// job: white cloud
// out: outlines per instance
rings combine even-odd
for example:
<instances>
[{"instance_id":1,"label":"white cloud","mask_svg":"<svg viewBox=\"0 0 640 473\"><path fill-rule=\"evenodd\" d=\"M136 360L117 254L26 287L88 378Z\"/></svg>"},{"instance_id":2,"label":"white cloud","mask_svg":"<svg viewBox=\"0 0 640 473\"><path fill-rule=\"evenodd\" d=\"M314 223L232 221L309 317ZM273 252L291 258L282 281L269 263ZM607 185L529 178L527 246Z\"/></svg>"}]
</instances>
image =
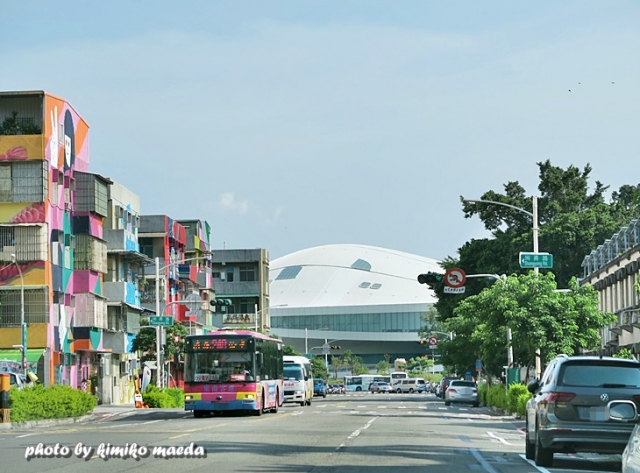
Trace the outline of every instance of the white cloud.
<instances>
[{"instance_id":1,"label":"white cloud","mask_svg":"<svg viewBox=\"0 0 640 473\"><path fill-rule=\"evenodd\" d=\"M249 209L249 200L237 201L233 192L224 193L220 196L219 203L224 209L234 211L243 214L247 213Z\"/></svg>"}]
</instances>

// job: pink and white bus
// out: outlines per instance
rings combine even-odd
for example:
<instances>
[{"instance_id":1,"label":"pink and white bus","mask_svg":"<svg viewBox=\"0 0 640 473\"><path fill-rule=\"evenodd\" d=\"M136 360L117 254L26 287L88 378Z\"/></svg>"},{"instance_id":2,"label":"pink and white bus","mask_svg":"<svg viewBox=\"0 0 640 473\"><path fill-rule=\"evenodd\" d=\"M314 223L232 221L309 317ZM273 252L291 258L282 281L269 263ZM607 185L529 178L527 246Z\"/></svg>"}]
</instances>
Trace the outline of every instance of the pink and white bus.
<instances>
[{"instance_id":1,"label":"pink and white bus","mask_svg":"<svg viewBox=\"0 0 640 473\"><path fill-rule=\"evenodd\" d=\"M204 335L196 335L188 336L185 341L185 370L184 377L185 411L194 411L194 417L202 417L206 414L214 414L222 411L241 410L253 411L254 415L260 415L264 412L276 412L283 403L284 398L283 381L283 342L255 332L240 331L217 331Z\"/></svg>"}]
</instances>

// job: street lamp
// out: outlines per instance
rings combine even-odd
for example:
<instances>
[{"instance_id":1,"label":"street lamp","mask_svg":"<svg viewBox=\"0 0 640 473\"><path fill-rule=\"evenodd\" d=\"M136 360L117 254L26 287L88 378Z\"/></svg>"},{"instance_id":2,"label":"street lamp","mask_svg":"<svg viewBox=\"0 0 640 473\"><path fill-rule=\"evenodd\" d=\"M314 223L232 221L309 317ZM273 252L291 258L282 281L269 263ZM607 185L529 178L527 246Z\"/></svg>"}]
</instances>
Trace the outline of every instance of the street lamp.
<instances>
[{"instance_id":1,"label":"street lamp","mask_svg":"<svg viewBox=\"0 0 640 473\"><path fill-rule=\"evenodd\" d=\"M11 254L12 261L16 266L18 270L20 278L21 287L20 302L21 306L20 310L21 314L21 323L22 365L23 371L26 376L27 372L27 333L25 321L25 317L24 292L24 284L23 275L20 267L16 260L16 254Z\"/></svg>"},{"instance_id":2,"label":"street lamp","mask_svg":"<svg viewBox=\"0 0 640 473\"><path fill-rule=\"evenodd\" d=\"M155 256L155 289L156 311L156 315L164 315L164 310L160 312L160 271L177 264L184 264L185 262L199 260L207 260L207 257L197 257L185 259L181 261L172 262L160 268L160 258ZM161 352L161 339L164 338L164 326L156 326L156 359L157 369L156 386L161 389L164 385L163 379L164 377L164 362Z\"/></svg>"},{"instance_id":3,"label":"street lamp","mask_svg":"<svg viewBox=\"0 0 640 473\"><path fill-rule=\"evenodd\" d=\"M539 249L538 246L538 235L539 231L538 220L538 209L537 196L533 196L532 199L532 212L531 212L519 207L501 202L486 200L478 200L462 199L462 202L467 203L484 203L504 206L521 212L531 217L533 222L533 251L536 255ZM513 362L513 353L511 343L511 329L507 326L508 352L508 365L511 366ZM536 378L540 378L541 367L540 350L536 349ZM535 274L539 274L539 269L534 267Z\"/></svg>"}]
</instances>

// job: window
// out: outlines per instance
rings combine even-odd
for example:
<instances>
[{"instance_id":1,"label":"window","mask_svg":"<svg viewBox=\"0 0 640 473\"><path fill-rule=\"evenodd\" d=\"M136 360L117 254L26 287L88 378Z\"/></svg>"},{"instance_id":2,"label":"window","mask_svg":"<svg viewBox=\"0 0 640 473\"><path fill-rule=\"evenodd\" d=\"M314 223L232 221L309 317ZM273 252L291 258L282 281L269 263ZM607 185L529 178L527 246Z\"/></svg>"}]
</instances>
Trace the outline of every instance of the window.
<instances>
[{"instance_id":1,"label":"window","mask_svg":"<svg viewBox=\"0 0 640 473\"><path fill-rule=\"evenodd\" d=\"M249 266L243 266L245 267L240 267L240 281L243 282L247 282L256 281L256 272L255 267Z\"/></svg>"},{"instance_id":2,"label":"window","mask_svg":"<svg viewBox=\"0 0 640 473\"><path fill-rule=\"evenodd\" d=\"M302 268L302 266L290 266L292 267L287 267L282 270L278 275L275 280L294 279L298 275Z\"/></svg>"},{"instance_id":3,"label":"window","mask_svg":"<svg viewBox=\"0 0 640 473\"><path fill-rule=\"evenodd\" d=\"M226 281L229 282L234 282L234 269L231 267L227 267L226 272Z\"/></svg>"},{"instance_id":4,"label":"window","mask_svg":"<svg viewBox=\"0 0 640 473\"><path fill-rule=\"evenodd\" d=\"M366 271L370 271L371 269L371 264L366 261L361 259L357 259L351 266L351 268L356 269L358 269Z\"/></svg>"},{"instance_id":5,"label":"window","mask_svg":"<svg viewBox=\"0 0 640 473\"><path fill-rule=\"evenodd\" d=\"M220 279L221 275L220 272L213 272L212 275L213 278L216 279Z\"/></svg>"}]
</instances>

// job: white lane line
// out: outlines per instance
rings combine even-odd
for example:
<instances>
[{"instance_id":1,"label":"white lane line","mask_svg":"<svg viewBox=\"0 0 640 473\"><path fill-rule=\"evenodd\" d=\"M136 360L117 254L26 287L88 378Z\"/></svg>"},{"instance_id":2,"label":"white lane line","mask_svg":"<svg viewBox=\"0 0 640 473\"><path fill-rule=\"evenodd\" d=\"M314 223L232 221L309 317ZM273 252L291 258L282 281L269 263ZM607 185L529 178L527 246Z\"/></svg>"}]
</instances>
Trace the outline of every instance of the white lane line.
<instances>
[{"instance_id":1,"label":"white lane line","mask_svg":"<svg viewBox=\"0 0 640 473\"><path fill-rule=\"evenodd\" d=\"M22 438L30 436L37 435L37 433L28 433L30 434L25 434L15 437L18 438Z\"/></svg>"},{"instance_id":2,"label":"white lane line","mask_svg":"<svg viewBox=\"0 0 640 473\"><path fill-rule=\"evenodd\" d=\"M500 473L496 469L491 466L480 454L477 449L470 449L470 452L477 462L481 465L483 469L489 473Z\"/></svg>"},{"instance_id":3,"label":"white lane line","mask_svg":"<svg viewBox=\"0 0 640 473\"><path fill-rule=\"evenodd\" d=\"M359 436L362 431L367 429L377 418L378 417L375 417L370 420L362 427L356 430L350 434L344 442L339 445L336 449L336 451L344 447L345 446L347 441L357 437L358 436Z\"/></svg>"},{"instance_id":4,"label":"white lane line","mask_svg":"<svg viewBox=\"0 0 640 473\"><path fill-rule=\"evenodd\" d=\"M301 411L297 411L295 412L294 412L290 415L295 416L300 415L304 413Z\"/></svg>"},{"instance_id":5,"label":"white lane line","mask_svg":"<svg viewBox=\"0 0 640 473\"><path fill-rule=\"evenodd\" d=\"M159 420L154 420L140 423L142 424L142 425L154 423L162 421L162 419L157 419Z\"/></svg>"},{"instance_id":6,"label":"white lane line","mask_svg":"<svg viewBox=\"0 0 640 473\"><path fill-rule=\"evenodd\" d=\"M467 418L468 421L473 422L473 419L469 418Z\"/></svg>"},{"instance_id":7,"label":"white lane line","mask_svg":"<svg viewBox=\"0 0 640 473\"><path fill-rule=\"evenodd\" d=\"M505 439L495 435L495 434L491 432L487 432L490 437L499 441L506 445L514 445L505 440Z\"/></svg>"},{"instance_id":8,"label":"white lane line","mask_svg":"<svg viewBox=\"0 0 640 473\"><path fill-rule=\"evenodd\" d=\"M359 405L355 407L359 408L364 408L367 406L363 405Z\"/></svg>"},{"instance_id":9,"label":"white lane line","mask_svg":"<svg viewBox=\"0 0 640 473\"><path fill-rule=\"evenodd\" d=\"M388 407L386 406L378 406L379 409L385 409Z\"/></svg>"},{"instance_id":10,"label":"white lane line","mask_svg":"<svg viewBox=\"0 0 640 473\"><path fill-rule=\"evenodd\" d=\"M539 472L544 473L551 473L550 471L543 467L536 466L534 461L526 459L526 457L524 454L520 454L519 456L533 467L537 469Z\"/></svg>"}]
</instances>

